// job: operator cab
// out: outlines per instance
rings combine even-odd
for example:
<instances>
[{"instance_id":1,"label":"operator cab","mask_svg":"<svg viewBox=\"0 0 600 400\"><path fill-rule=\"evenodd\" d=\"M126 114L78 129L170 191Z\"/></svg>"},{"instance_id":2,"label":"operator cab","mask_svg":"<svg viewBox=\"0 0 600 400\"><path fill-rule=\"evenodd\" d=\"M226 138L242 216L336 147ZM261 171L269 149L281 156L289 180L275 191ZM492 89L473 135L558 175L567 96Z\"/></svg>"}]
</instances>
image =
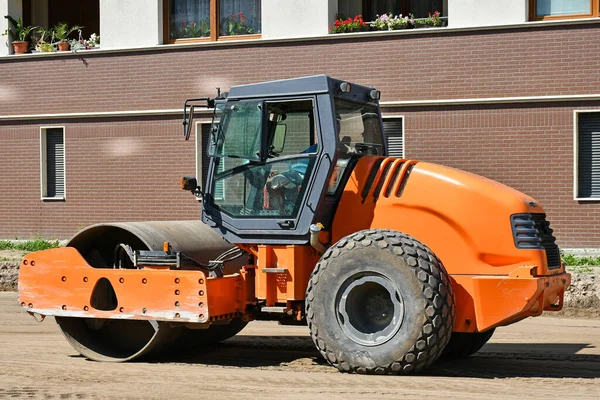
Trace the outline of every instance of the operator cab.
<instances>
[{"instance_id":1,"label":"operator cab","mask_svg":"<svg viewBox=\"0 0 600 400\"><path fill-rule=\"evenodd\" d=\"M233 87L227 98L216 101L208 153L210 160L206 186L202 198L202 220L231 242L274 244L307 244L310 236L309 228L312 223L321 222L327 227L332 217L346 181L358 158L365 155L386 155L378 102L379 94L375 89L347 83L325 76L309 77Z\"/></svg>"}]
</instances>

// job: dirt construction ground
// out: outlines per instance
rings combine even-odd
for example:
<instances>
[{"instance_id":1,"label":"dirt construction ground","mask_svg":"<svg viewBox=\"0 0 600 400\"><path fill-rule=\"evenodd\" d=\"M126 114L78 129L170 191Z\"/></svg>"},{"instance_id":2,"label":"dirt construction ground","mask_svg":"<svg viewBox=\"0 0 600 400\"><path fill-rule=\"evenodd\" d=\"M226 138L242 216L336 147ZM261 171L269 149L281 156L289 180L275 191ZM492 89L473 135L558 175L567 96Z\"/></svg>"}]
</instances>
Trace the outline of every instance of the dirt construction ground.
<instances>
[{"instance_id":1,"label":"dirt construction ground","mask_svg":"<svg viewBox=\"0 0 600 400\"><path fill-rule=\"evenodd\" d=\"M569 319L546 317L526 320L509 327L499 328L489 343L477 355L459 362L439 362L426 372L416 376L367 376L343 374L325 364L316 351L304 327L287 327L268 322L252 322L241 334L216 348L185 354L158 362L115 364L91 362L80 356L68 345L52 319L39 324L17 307L16 293L0 293L0 398L171 398L199 398L210 399L259 398L396 399L401 398L446 399L521 399L525 398L600 399L600 320Z\"/></svg>"}]
</instances>

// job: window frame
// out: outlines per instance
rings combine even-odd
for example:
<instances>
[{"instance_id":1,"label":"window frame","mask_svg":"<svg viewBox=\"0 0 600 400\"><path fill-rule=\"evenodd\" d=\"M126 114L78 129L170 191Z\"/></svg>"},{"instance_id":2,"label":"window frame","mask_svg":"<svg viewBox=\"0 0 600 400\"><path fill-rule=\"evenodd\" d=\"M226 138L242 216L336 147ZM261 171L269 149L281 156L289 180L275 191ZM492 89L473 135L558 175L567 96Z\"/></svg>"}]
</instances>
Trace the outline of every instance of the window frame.
<instances>
[{"instance_id":1,"label":"window frame","mask_svg":"<svg viewBox=\"0 0 600 400\"><path fill-rule=\"evenodd\" d=\"M575 201L586 202L600 202L600 197L579 197L579 129L579 114L588 113L595 113L600 115L600 109L592 109L588 110L573 110L573 126L574 131L573 140L574 138L573 147L573 198Z\"/></svg>"},{"instance_id":2,"label":"window frame","mask_svg":"<svg viewBox=\"0 0 600 400\"><path fill-rule=\"evenodd\" d=\"M221 36L220 34L220 6L219 0L210 0L210 36L201 38L188 38L170 39L169 8L169 0L163 0L163 44L173 44L196 43L222 41L259 39L262 37L262 33L256 34L243 35ZM261 20L262 18L262 8L261 10Z\"/></svg>"},{"instance_id":3,"label":"window frame","mask_svg":"<svg viewBox=\"0 0 600 400\"><path fill-rule=\"evenodd\" d=\"M532 21L557 20L572 19L591 18L600 16L600 0L590 0L590 7L591 13L587 14L573 14L550 16L537 16L536 12L537 4L537 0L529 0L529 20Z\"/></svg>"},{"instance_id":4,"label":"window frame","mask_svg":"<svg viewBox=\"0 0 600 400\"><path fill-rule=\"evenodd\" d=\"M65 126L40 126L40 180L41 200L46 201L66 201L66 141ZM51 197L47 195L48 191L47 184L47 171L48 167L47 152L47 131L51 129L61 129L63 137L63 191L62 196L57 196Z\"/></svg>"}]
</instances>

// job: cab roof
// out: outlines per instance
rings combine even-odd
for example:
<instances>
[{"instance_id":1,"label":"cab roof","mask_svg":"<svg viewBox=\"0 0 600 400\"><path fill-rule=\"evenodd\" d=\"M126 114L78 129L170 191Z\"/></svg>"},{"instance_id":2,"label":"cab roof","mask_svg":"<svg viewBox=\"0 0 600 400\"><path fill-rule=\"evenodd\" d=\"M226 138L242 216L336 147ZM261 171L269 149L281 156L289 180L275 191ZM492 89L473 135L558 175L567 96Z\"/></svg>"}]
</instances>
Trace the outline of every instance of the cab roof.
<instances>
[{"instance_id":1,"label":"cab roof","mask_svg":"<svg viewBox=\"0 0 600 400\"><path fill-rule=\"evenodd\" d=\"M228 96L228 100L232 100L249 98L282 97L313 94L320 94L329 93L333 95L340 93L339 86L344 81L330 77L326 75L311 76L280 80L237 86L232 87ZM375 88L367 87L352 83L351 84L353 94L367 94Z\"/></svg>"}]
</instances>

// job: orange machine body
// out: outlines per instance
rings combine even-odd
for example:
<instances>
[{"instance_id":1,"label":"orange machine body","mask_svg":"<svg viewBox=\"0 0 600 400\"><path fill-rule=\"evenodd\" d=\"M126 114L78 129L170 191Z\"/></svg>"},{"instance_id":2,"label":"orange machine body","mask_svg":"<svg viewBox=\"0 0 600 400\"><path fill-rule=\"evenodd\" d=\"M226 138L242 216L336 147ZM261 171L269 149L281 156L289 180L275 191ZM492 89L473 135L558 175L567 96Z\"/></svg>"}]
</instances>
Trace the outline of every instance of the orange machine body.
<instances>
[{"instance_id":1,"label":"orange machine body","mask_svg":"<svg viewBox=\"0 0 600 400\"><path fill-rule=\"evenodd\" d=\"M331 244L352 233L369 228L390 229L406 233L426 244L440 259L452 278L456 305L454 331L465 332L482 331L540 314L545 310L562 309L564 291L571 281L562 264L558 269L549 270L545 249L518 249L514 244L510 216L519 213L544 213L543 208L531 197L491 180L455 169L427 163L393 158L364 156L358 162L345 186L331 226L321 233L320 242ZM312 271L321 256L309 245L294 246L239 245L251 255L252 261L236 274L210 278L200 271L171 270L159 267L147 267L140 269L93 269L75 248L54 249L30 254L22 261L19 282L19 302L31 314L95 318L141 319L200 324L238 317L253 319L262 307L287 307L286 315L301 321L306 287ZM108 280L115 292L115 304L107 306L94 304L95 287L103 279Z\"/></svg>"},{"instance_id":2,"label":"orange machine body","mask_svg":"<svg viewBox=\"0 0 600 400\"><path fill-rule=\"evenodd\" d=\"M240 274L228 275L217 279L208 277L201 271L171 270L163 268L117 269L92 268L76 249L68 247L41 251L29 254L21 262L19 277L19 303L29 312L33 314L72 317L127 319L136 320L151 320L192 323L206 323L243 314L246 303L245 279L253 280L242 270ZM94 296L96 285L101 284L104 280L108 281L115 294L115 301L111 304L95 304Z\"/></svg>"},{"instance_id":3,"label":"orange machine body","mask_svg":"<svg viewBox=\"0 0 600 400\"><path fill-rule=\"evenodd\" d=\"M486 178L444 166L395 158L363 157L358 163L344 189L331 229L332 243L358 230L369 228L390 229L409 234L427 245L440 259L451 276L455 293L456 311L454 330L462 332L483 331L499 325L511 323L529 316L539 315L544 310L561 310L564 292L570 281L570 275L564 272L564 266L549 270L545 249L518 249L514 242L510 216L521 213L544 213L543 208L532 198L518 191Z\"/></svg>"}]
</instances>

